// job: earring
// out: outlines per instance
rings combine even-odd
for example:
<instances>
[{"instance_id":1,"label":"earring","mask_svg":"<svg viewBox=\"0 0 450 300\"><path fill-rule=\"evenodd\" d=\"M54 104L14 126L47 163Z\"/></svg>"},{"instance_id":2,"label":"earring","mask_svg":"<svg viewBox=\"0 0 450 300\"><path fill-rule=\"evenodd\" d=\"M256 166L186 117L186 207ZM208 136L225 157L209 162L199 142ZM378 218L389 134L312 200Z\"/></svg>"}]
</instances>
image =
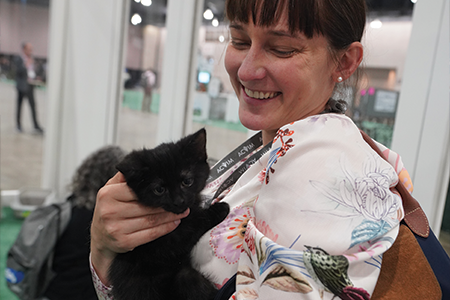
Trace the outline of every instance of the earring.
<instances>
[{"instance_id":1,"label":"earring","mask_svg":"<svg viewBox=\"0 0 450 300\"><path fill-rule=\"evenodd\" d=\"M340 75L337 79L337 80L339 83L343 81L343 79Z\"/></svg>"}]
</instances>

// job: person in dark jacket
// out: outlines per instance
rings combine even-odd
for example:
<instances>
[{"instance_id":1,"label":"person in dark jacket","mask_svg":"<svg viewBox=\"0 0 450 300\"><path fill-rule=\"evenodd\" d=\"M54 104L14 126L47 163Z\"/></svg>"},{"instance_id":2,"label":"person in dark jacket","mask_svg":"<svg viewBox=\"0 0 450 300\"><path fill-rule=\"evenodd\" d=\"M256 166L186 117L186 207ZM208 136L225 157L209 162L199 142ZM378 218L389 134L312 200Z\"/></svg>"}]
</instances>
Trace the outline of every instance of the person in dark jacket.
<instances>
[{"instance_id":1,"label":"person in dark jacket","mask_svg":"<svg viewBox=\"0 0 450 300\"><path fill-rule=\"evenodd\" d=\"M32 45L26 42L22 44L22 53L20 56L16 56L14 60L15 68L15 74L17 93L17 103L16 120L17 122L16 127L19 132L22 132L21 119L21 111L23 99L27 97L31 110L31 114L35 132L43 135L43 130L39 124L37 117L37 110L34 95L34 87L42 80L36 75L35 62L32 53Z\"/></svg>"},{"instance_id":2,"label":"person in dark jacket","mask_svg":"<svg viewBox=\"0 0 450 300\"><path fill-rule=\"evenodd\" d=\"M45 292L43 299L58 300L96 300L97 296L93 284L89 265L90 239L90 226L96 199L97 192L117 171L115 167L122 159L126 154L119 146L105 146L94 152L83 161L74 174L70 187L71 194L68 199L73 205L71 219L65 231L56 244L53 269L56 275Z\"/></svg>"}]
</instances>

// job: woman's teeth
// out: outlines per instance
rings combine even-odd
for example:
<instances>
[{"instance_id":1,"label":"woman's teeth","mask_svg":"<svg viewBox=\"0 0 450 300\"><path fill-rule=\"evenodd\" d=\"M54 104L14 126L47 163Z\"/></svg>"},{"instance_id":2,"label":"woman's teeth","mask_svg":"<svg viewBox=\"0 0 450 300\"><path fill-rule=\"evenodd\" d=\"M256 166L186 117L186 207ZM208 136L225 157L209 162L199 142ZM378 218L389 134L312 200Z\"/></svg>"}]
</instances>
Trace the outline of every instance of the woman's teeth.
<instances>
[{"instance_id":1,"label":"woman's teeth","mask_svg":"<svg viewBox=\"0 0 450 300\"><path fill-rule=\"evenodd\" d=\"M243 88L245 89L245 93L250 97L258 99L267 99L272 98L279 94L278 92L268 92L264 93L264 92L253 91L248 89L249 88Z\"/></svg>"}]
</instances>

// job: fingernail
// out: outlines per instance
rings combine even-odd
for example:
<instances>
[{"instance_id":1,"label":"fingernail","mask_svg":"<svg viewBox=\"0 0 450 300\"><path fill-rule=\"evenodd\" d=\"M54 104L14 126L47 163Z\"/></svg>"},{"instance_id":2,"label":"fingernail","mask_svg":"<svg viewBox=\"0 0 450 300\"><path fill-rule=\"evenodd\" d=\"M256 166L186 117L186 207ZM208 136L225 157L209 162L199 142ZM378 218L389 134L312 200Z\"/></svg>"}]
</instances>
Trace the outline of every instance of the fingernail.
<instances>
[{"instance_id":1,"label":"fingernail","mask_svg":"<svg viewBox=\"0 0 450 300\"><path fill-rule=\"evenodd\" d=\"M188 216L190 212L189 208L187 209L186 210L186 211L182 213L183 218L184 217Z\"/></svg>"},{"instance_id":2,"label":"fingernail","mask_svg":"<svg viewBox=\"0 0 450 300\"><path fill-rule=\"evenodd\" d=\"M176 223L174 224L178 226L181 222L181 220L177 220L173 222Z\"/></svg>"}]
</instances>

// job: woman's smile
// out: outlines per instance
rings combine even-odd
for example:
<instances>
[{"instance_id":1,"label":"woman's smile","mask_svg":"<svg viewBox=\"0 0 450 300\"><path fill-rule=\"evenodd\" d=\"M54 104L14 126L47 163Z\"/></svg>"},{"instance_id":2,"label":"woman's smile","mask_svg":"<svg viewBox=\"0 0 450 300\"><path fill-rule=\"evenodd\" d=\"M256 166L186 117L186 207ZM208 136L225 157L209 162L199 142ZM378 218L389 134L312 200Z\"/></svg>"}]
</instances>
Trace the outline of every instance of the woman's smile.
<instances>
[{"instance_id":1,"label":"woman's smile","mask_svg":"<svg viewBox=\"0 0 450 300\"><path fill-rule=\"evenodd\" d=\"M253 90L247 88L243 86L244 91L247 96L252 98L262 100L271 99L281 94L280 92L268 92Z\"/></svg>"}]
</instances>

